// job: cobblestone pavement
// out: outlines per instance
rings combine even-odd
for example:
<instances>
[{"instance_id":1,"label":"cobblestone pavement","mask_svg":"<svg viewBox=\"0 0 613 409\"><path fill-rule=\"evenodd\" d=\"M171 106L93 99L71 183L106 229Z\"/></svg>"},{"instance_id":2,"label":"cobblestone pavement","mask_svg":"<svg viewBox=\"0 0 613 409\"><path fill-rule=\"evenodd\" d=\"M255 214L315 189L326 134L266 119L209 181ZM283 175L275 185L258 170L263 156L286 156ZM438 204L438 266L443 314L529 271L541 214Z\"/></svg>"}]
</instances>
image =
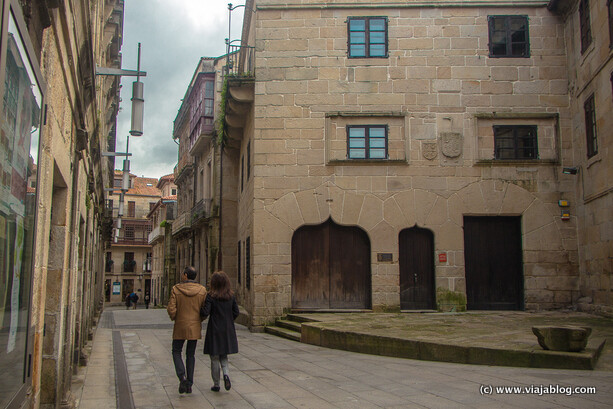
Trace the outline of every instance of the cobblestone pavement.
<instances>
[{"instance_id":1,"label":"cobblestone pavement","mask_svg":"<svg viewBox=\"0 0 613 409\"><path fill-rule=\"evenodd\" d=\"M180 395L170 352L172 325L164 309L128 310L106 308L96 332L88 365L75 376L72 390L78 409L132 408L152 409L159 408L383 408L610 408L613 401L613 372L600 370L588 371L494 367L422 361L367 355L303 344L262 333L252 333L238 324L239 354L229 356L232 387L231 391L212 392L208 356L202 354L203 341L199 341L196 356L195 382L192 395ZM581 387L595 388L595 393L577 393ZM515 392L497 391L497 387L518 388Z\"/></svg>"}]
</instances>

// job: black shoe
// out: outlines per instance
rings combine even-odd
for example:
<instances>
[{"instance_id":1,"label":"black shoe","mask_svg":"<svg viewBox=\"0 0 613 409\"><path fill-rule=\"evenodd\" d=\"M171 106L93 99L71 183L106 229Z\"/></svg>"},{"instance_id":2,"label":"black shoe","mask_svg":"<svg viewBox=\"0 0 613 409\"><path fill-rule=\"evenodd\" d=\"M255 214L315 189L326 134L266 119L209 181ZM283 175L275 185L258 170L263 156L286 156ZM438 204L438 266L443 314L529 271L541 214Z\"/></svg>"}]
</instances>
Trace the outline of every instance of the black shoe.
<instances>
[{"instance_id":1,"label":"black shoe","mask_svg":"<svg viewBox=\"0 0 613 409\"><path fill-rule=\"evenodd\" d=\"M215 385L211 387L211 391L218 392L220 391L220 387L217 385Z\"/></svg>"},{"instance_id":2,"label":"black shoe","mask_svg":"<svg viewBox=\"0 0 613 409\"><path fill-rule=\"evenodd\" d=\"M180 394L186 393L188 385L188 384L186 379L182 379L180 382L179 388L178 390Z\"/></svg>"},{"instance_id":3,"label":"black shoe","mask_svg":"<svg viewBox=\"0 0 613 409\"><path fill-rule=\"evenodd\" d=\"M186 392L187 394L191 394L192 392L192 386L190 385L189 384L186 388Z\"/></svg>"},{"instance_id":4,"label":"black shoe","mask_svg":"<svg viewBox=\"0 0 613 409\"><path fill-rule=\"evenodd\" d=\"M231 383L229 378L228 375L224 375L224 386L226 391L230 390L231 388Z\"/></svg>"}]
</instances>

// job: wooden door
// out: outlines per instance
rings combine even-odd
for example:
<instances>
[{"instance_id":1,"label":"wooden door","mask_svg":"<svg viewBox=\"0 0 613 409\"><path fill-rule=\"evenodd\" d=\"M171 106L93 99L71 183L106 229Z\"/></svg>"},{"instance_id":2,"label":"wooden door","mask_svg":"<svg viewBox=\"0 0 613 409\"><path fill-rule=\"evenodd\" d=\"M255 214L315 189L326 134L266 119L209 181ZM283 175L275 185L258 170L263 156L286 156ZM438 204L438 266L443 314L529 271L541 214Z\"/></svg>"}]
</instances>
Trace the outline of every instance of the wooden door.
<instances>
[{"instance_id":1,"label":"wooden door","mask_svg":"<svg viewBox=\"0 0 613 409\"><path fill-rule=\"evenodd\" d=\"M301 309L370 309L371 298L370 281L370 244L366 233L357 227L339 226L330 220L318 226L305 226L298 229L292 239L292 308Z\"/></svg>"},{"instance_id":2,"label":"wooden door","mask_svg":"<svg viewBox=\"0 0 613 409\"><path fill-rule=\"evenodd\" d=\"M467 308L471 310L523 310L523 270L521 236L521 217L470 217L466 216L464 222L465 270L466 278Z\"/></svg>"},{"instance_id":3,"label":"wooden door","mask_svg":"<svg viewBox=\"0 0 613 409\"><path fill-rule=\"evenodd\" d=\"M400 305L402 310L423 309L435 309L435 303L434 252L434 238L433 234L430 230L417 227L402 230L399 235L399 259L400 281Z\"/></svg>"}]
</instances>

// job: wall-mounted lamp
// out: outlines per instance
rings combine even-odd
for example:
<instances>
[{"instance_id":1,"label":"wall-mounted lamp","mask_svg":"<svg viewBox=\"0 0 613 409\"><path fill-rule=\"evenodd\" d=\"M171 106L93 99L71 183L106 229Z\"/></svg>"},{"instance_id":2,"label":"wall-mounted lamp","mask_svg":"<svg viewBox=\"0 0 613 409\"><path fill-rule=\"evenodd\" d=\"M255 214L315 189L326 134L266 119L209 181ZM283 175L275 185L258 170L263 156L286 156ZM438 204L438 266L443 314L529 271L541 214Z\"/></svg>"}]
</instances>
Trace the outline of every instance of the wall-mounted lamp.
<instances>
[{"instance_id":1,"label":"wall-mounted lamp","mask_svg":"<svg viewBox=\"0 0 613 409\"><path fill-rule=\"evenodd\" d=\"M578 168L576 167L563 167L562 172L563 174L576 175L578 172Z\"/></svg>"}]
</instances>

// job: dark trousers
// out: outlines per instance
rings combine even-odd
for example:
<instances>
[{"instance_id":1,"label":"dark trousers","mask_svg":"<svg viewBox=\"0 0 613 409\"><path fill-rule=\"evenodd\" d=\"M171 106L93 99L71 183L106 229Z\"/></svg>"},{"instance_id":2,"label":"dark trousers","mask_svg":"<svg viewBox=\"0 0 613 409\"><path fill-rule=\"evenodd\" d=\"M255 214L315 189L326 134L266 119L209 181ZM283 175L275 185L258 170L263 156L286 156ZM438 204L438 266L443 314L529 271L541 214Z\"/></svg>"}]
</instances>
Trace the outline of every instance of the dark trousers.
<instances>
[{"instance_id":1,"label":"dark trousers","mask_svg":"<svg viewBox=\"0 0 613 409\"><path fill-rule=\"evenodd\" d=\"M193 378L195 362L195 353L197 342L197 340L187 340L185 367L182 358L182 351L185 340L172 340L172 353L176 374L180 380L185 378L189 381L189 385L193 385Z\"/></svg>"}]
</instances>

